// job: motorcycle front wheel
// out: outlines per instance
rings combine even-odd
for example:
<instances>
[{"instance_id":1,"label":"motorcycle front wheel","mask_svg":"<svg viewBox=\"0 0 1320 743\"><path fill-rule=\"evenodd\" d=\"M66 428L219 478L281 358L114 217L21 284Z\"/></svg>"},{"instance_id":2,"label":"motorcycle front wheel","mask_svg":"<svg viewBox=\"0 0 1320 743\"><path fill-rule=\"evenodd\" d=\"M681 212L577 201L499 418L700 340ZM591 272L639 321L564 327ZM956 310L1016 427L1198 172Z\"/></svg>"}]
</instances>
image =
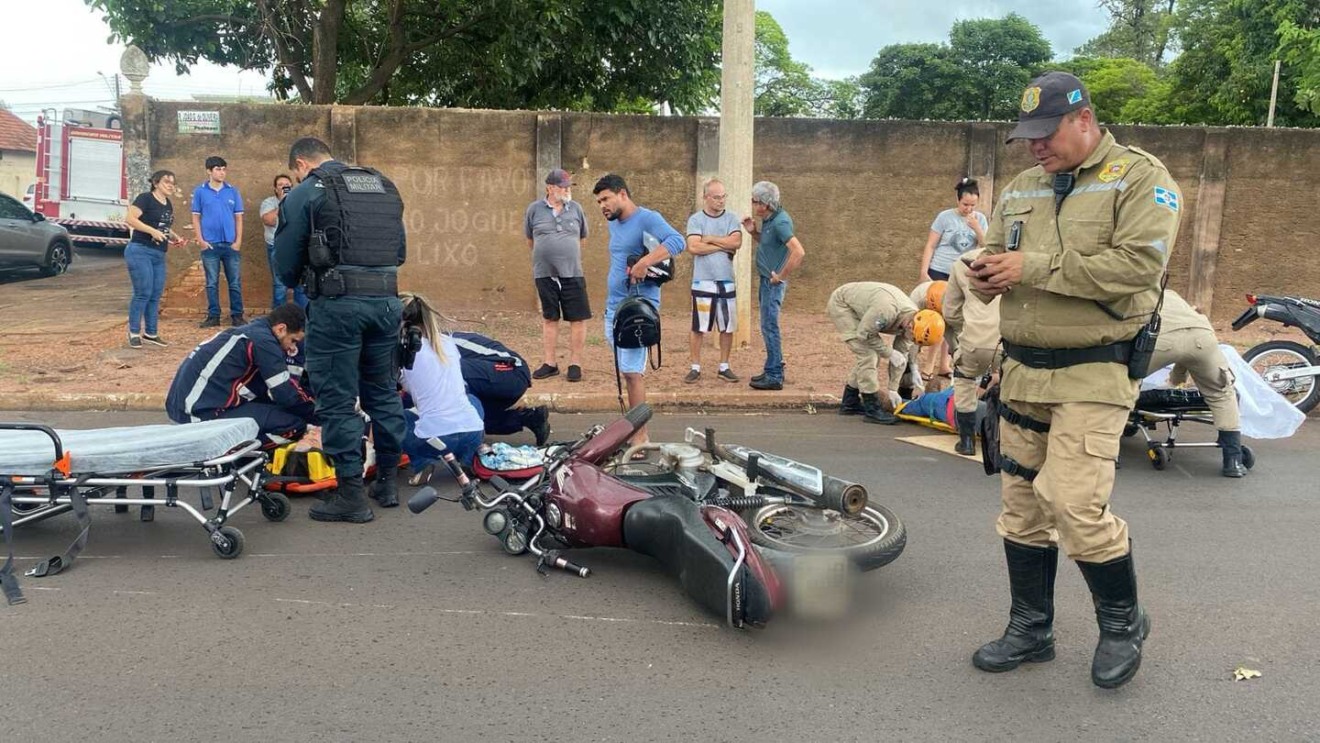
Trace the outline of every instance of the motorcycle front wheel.
<instances>
[{"instance_id":1,"label":"motorcycle front wheel","mask_svg":"<svg viewBox=\"0 0 1320 743\"><path fill-rule=\"evenodd\" d=\"M750 526L749 534L753 542L763 547L796 553L843 552L861 571L869 571L890 563L901 554L906 544L906 530L899 518L891 510L879 505L870 505L857 515L847 515L835 511L795 505L775 504L762 507L744 516Z\"/></svg>"},{"instance_id":2,"label":"motorcycle front wheel","mask_svg":"<svg viewBox=\"0 0 1320 743\"><path fill-rule=\"evenodd\" d=\"M1277 392L1303 413L1310 412L1320 401L1320 380L1313 376L1271 382L1269 375L1271 371L1280 371L1317 365L1317 360L1311 349L1293 341L1270 341L1253 347L1244 354L1243 359Z\"/></svg>"}]
</instances>

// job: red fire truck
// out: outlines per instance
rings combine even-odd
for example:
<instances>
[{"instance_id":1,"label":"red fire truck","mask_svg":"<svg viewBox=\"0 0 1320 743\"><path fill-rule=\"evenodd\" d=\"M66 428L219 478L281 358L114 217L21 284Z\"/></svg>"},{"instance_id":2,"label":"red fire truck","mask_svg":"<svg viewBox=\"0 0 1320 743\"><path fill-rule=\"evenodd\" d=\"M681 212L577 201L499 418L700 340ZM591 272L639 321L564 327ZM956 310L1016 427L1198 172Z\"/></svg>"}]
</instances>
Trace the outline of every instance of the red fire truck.
<instances>
[{"instance_id":1,"label":"red fire truck","mask_svg":"<svg viewBox=\"0 0 1320 743\"><path fill-rule=\"evenodd\" d=\"M38 118L37 166L34 210L50 221L64 226L78 245L107 247L127 245L130 231L125 221L129 199L121 119L114 113L66 109L60 118L51 109Z\"/></svg>"}]
</instances>

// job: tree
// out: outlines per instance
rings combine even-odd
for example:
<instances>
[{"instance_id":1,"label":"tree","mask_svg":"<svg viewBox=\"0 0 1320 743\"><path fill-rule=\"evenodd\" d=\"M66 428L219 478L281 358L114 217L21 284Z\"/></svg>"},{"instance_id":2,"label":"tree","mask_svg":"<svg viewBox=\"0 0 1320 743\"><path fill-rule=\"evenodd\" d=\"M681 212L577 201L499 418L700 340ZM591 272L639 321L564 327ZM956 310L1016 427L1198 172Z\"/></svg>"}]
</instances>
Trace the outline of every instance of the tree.
<instances>
[{"instance_id":1,"label":"tree","mask_svg":"<svg viewBox=\"0 0 1320 743\"><path fill-rule=\"evenodd\" d=\"M1170 46L1176 0L1099 0L1098 5L1110 15L1110 25L1108 29L1076 50L1078 55L1096 57L1130 58L1135 59L1153 68L1159 69Z\"/></svg>"},{"instance_id":2,"label":"tree","mask_svg":"<svg viewBox=\"0 0 1320 743\"><path fill-rule=\"evenodd\" d=\"M789 50L788 38L772 15L766 11L757 11L755 17L755 44L754 53L755 75L755 114L762 116L810 116L836 118L857 118L861 114L860 91L856 78L841 80L829 80L813 77L811 67L794 59Z\"/></svg>"},{"instance_id":3,"label":"tree","mask_svg":"<svg viewBox=\"0 0 1320 743\"><path fill-rule=\"evenodd\" d=\"M1093 107L1100 121L1109 124L1148 123L1161 123L1167 118L1161 115L1158 119L1146 118L1156 114L1151 109L1151 101L1167 90L1167 85L1162 86L1156 72L1143 62L1129 58L1076 57L1058 66L1072 73L1083 82L1091 96Z\"/></svg>"},{"instance_id":4,"label":"tree","mask_svg":"<svg viewBox=\"0 0 1320 743\"><path fill-rule=\"evenodd\" d=\"M181 74L201 59L245 69L273 70L272 89L279 98L326 103L612 110L665 101L682 111L699 111L715 101L722 23L721 5L713 0L456 0L441 3L421 0L85 0L103 13L115 40L136 44L153 60L172 59Z\"/></svg>"},{"instance_id":5,"label":"tree","mask_svg":"<svg viewBox=\"0 0 1320 743\"><path fill-rule=\"evenodd\" d=\"M1320 126L1320 113L1311 108L1319 76L1320 52L1315 46L1313 34L1320 22L1314 0L1182 0L1179 11L1179 37L1184 50L1171 66L1171 100L1176 101L1176 120L1187 123L1262 125L1267 118L1274 59L1284 58L1275 122L1282 126Z\"/></svg>"},{"instance_id":6,"label":"tree","mask_svg":"<svg viewBox=\"0 0 1320 743\"><path fill-rule=\"evenodd\" d=\"M954 24L950 33L950 48L955 60L974 75L977 86L975 117L984 119L1016 117L1022 91L1033 76L1052 56L1052 49L1037 27L1019 15L1012 13L1002 19L984 19L961 21Z\"/></svg>"},{"instance_id":7,"label":"tree","mask_svg":"<svg viewBox=\"0 0 1320 743\"><path fill-rule=\"evenodd\" d=\"M859 81L866 95L865 116L872 117L921 118L952 120L973 119L1008 119L1016 116L1021 94L1026 84L1052 56L1051 48L1036 27L1021 16L1010 14L1004 18L961 21L952 25L949 44L894 44L881 49Z\"/></svg>"}]
</instances>

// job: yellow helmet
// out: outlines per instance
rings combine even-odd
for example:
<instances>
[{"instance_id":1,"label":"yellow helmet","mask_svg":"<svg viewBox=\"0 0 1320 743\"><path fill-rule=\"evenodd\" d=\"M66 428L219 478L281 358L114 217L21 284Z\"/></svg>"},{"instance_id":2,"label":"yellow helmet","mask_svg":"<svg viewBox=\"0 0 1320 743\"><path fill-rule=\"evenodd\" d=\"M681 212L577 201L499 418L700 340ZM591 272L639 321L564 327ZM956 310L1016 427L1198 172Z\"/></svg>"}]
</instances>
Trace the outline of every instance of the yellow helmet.
<instances>
[{"instance_id":1,"label":"yellow helmet","mask_svg":"<svg viewBox=\"0 0 1320 743\"><path fill-rule=\"evenodd\" d=\"M921 309L914 316L911 330L914 342L922 346L930 346L939 344L943 339L945 328L945 323L941 314L931 309Z\"/></svg>"},{"instance_id":2,"label":"yellow helmet","mask_svg":"<svg viewBox=\"0 0 1320 743\"><path fill-rule=\"evenodd\" d=\"M947 281L943 280L938 280L930 283L927 290L925 308L934 311L938 313L942 313L942 303L945 292L947 288Z\"/></svg>"}]
</instances>

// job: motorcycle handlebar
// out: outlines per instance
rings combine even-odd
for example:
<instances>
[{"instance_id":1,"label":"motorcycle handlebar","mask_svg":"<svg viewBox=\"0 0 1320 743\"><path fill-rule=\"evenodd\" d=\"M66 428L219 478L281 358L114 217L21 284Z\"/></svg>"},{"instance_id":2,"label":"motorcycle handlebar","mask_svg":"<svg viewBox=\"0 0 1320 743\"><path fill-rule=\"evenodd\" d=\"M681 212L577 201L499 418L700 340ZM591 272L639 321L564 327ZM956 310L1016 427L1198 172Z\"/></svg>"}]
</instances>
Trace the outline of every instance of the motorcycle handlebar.
<instances>
[{"instance_id":1,"label":"motorcycle handlebar","mask_svg":"<svg viewBox=\"0 0 1320 743\"><path fill-rule=\"evenodd\" d=\"M414 514L420 514L434 504L439 498L439 492L433 487L428 486L420 490L407 500L407 508Z\"/></svg>"}]
</instances>

